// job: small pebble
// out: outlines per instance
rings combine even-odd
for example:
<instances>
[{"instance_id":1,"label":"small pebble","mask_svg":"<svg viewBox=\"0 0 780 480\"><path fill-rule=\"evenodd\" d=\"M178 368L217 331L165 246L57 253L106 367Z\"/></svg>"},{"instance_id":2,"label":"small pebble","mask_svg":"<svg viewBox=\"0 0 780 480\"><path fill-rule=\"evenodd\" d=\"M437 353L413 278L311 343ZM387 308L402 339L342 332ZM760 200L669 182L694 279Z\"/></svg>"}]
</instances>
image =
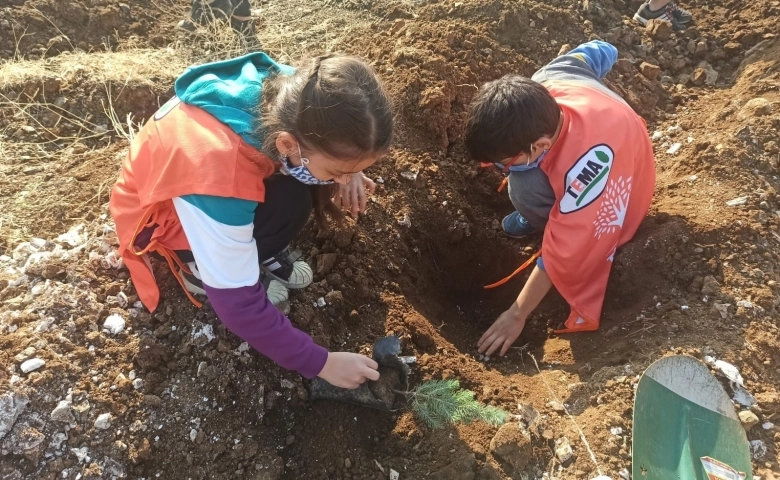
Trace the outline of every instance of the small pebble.
<instances>
[{"instance_id":1,"label":"small pebble","mask_svg":"<svg viewBox=\"0 0 780 480\"><path fill-rule=\"evenodd\" d=\"M111 424L111 415L108 413L104 413L99 415L95 421L94 426L97 429L104 430L109 428Z\"/></svg>"},{"instance_id":2,"label":"small pebble","mask_svg":"<svg viewBox=\"0 0 780 480\"><path fill-rule=\"evenodd\" d=\"M125 326L125 320L121 316L116 314L111 314L113 315L108 316L104 322L103 327L104 331L111 334L116 334L120 333L124 330Z\"/></svg>"},{"instance_id":3,"label":"small pebble","mask_svg":"<svg viewBox=\"0 0 780 480\"><path fill-rule=\"evenodd\" d=\"M39 358L33 358L26 361L22 363L20 367L23 373L28 373L38 369L44 365L45 361Z\"/></svg>"}]
</instances>

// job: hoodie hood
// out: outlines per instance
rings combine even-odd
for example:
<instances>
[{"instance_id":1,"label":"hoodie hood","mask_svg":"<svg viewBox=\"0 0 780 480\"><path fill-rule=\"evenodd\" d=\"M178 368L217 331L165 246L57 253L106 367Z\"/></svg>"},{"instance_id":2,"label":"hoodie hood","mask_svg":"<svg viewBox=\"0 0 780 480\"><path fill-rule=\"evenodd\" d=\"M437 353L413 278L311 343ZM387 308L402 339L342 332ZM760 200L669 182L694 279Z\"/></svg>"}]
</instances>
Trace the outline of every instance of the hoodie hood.
<instances>
[{"instance_id":1,"label":"hoodie hood","mask_svg":"<svg viewBox=\"0 0 780 480\"><path fill-rule=\"evenodd\" d=\"M232 59L189 67L176 81L174 87L176 96L184 103L201 108L229 127L246 142L258 150L262 149L262 140L257 132L260 125L260 109L263 83L266 78L278 73L290 75L296 71L290 66L276 62L263 52L256 52Z\"/></svg>"}]
</instances>

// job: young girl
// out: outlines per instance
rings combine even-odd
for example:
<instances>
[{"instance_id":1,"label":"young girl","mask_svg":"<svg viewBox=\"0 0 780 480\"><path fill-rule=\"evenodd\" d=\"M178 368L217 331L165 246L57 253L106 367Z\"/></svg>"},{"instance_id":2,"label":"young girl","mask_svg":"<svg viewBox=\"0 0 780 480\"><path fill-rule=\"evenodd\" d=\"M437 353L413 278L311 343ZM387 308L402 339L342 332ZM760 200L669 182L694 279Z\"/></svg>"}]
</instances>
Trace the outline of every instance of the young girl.
<instances>
[{"instance_id":1,"label":"young girl","mask_svg":"<svg viewBox=\"0 0 780 480\"><path fill-rule=\"evenodd\" d=\"M378 379L377 364L366 356L344 352L329 352L297 328L277 309L287 301L287 288L302 288L312 283L312 271L287 245L303 227L314 206L316 219L322 223L325 211L337 216L341 213L331 200L334 196L354 214L365 209L366 189L373 190L374 184L360 172L385 154L392 136L392 115L385 92L372 69L358 58L343 56L320 57L297 69L278 63L260 52L225 61L192 67L175 81L175 94L137 134L111 196L110 211L115 220L121 252L142 303L152 312L158 307L159 293L148 257L164 258L192 301L200 306L191 293L205 294L225 326L275 362L308 378L318 376L338 387L355 388L368 379Z\"/></svg>"}]
</instances>

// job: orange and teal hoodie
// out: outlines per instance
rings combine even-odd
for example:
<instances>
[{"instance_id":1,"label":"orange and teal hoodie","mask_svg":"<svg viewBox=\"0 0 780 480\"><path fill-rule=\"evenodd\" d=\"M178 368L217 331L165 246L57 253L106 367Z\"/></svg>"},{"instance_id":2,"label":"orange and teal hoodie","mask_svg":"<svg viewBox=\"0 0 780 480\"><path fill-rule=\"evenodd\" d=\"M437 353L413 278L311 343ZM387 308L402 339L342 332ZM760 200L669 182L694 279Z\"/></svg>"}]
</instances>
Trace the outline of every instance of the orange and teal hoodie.
<instances>
[{"instance_id":1,"label":"orange and teal hoodie","mask_svg":"<svg viewBox=\"0 0 780 480\"><path fill-rule=\"evenodd\" d=\"M254 210L265 198L264 179L275 172L274 163L260 151L262 139L258 134L258 116L264 79L275 73L292 73L292 68L274 61L264 53L258 52L234 59L192 67L183 73L175 83L175 95L143 127L133 141L119 178L112 192L110 210L116 224L121 253L141 300L153 312L159 304L159 291L146 254L154 252L164 256L180 283L179 269L188 270L178 259L174 250L192 250L209 301L223 324L257 350L285 368L294 370L311 379L320 372L328 356L327 350L313 342L310 336L292 326L290 322L266 297L260 278L260 264L253 234Z\"/></svg>"}]
</instances>

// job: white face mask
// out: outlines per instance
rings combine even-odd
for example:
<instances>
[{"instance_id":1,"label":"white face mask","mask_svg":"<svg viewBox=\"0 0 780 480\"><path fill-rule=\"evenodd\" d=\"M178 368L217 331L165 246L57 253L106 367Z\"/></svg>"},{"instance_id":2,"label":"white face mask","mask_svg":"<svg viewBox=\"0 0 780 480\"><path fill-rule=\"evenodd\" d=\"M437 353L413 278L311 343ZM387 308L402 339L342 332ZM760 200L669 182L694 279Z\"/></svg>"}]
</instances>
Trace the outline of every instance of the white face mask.
<instances>
[{"instance_id":1,"label":"white face mask","mask_svg":"<svg viewBox=\"0 0 780 480\"><path fill-rule=\"evenodd\" d=\"M280 159L282 164L281 168L281 172L294 178L303 184L312 185L327 185L335 183L333 180L322 181L312 175L307 166L310 162L310 160L302 155L299 143L298 147L301 165L296 167L291 165L288 157L281 157Z\"/></svg>"}]
</instances>

